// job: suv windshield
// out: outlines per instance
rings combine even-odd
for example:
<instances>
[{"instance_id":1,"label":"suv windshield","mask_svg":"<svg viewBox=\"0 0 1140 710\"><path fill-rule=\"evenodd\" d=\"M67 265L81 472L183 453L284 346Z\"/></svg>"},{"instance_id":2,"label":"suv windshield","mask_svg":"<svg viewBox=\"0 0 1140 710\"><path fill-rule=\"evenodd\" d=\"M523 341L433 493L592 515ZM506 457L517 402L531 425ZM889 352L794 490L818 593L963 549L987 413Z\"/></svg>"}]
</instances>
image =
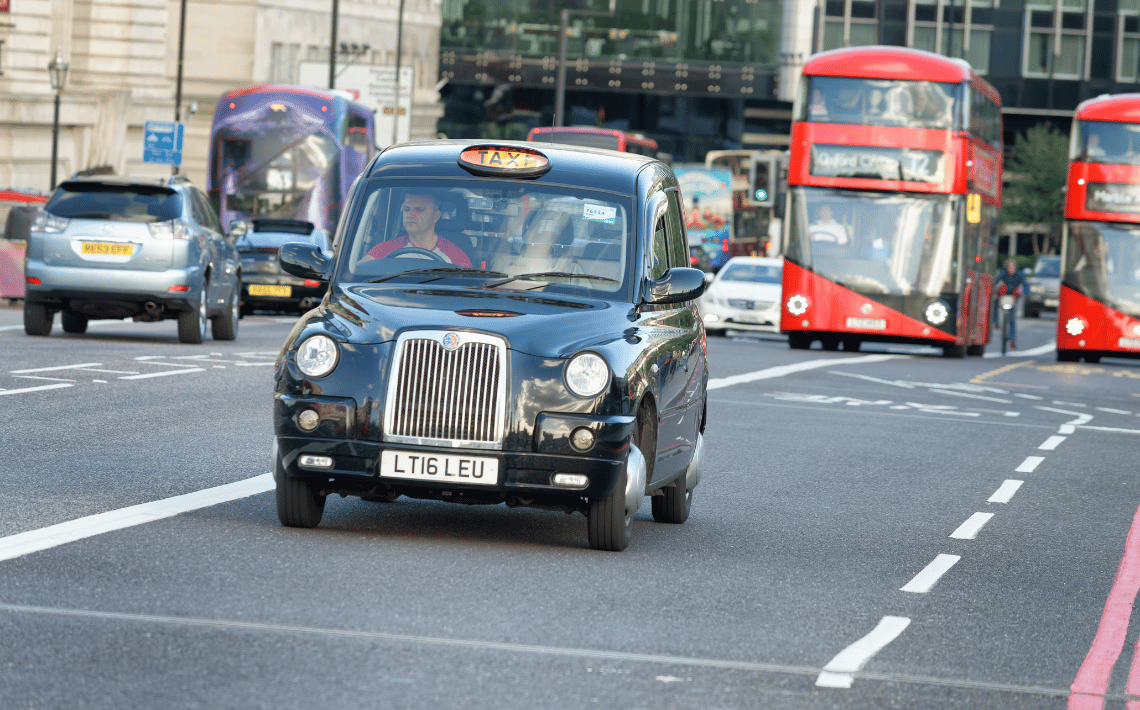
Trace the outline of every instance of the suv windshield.
<instances>
[{"instance_id":1,"label":"suv windshield","mask_svg":"<svg viewBox=\"0 0 1140 710\"><path fill-rule=\"evenodd\" d=\"M574 293L599 298L623 296L632 242L632 201L627 197L588 190L527 183L471 179L460 181L374 181L361 187L356 200L360 206L341 246L340 281L355 282L413 280L419 282L478 278L482 287Z\"/></svg>"},{"instance_id":2,"label":"suv windshield","mask_svg":"<svg viewBox=\"0 0 1140 710\"><path fill-rule=\"evenodd\" d=\"M58 217L84 219L102 219L137 222L162 222L179 218L182 213L182 198L176 191L168 187L76 181L63 182L45 207L45 211Z\"/></svg>"},{"instance_id":3,"label":"suv windshield","mask_svg":"<svg viewBox=\"0 0 1140 710\"><path fill-rule=\"evenodd\" d=\"M1060 256L1055 256L1051 257L1047 256L1039 257L1032 274L1037 277L1052 278L1059 278L1060 274Z\"/></svg>"}]
</instances>

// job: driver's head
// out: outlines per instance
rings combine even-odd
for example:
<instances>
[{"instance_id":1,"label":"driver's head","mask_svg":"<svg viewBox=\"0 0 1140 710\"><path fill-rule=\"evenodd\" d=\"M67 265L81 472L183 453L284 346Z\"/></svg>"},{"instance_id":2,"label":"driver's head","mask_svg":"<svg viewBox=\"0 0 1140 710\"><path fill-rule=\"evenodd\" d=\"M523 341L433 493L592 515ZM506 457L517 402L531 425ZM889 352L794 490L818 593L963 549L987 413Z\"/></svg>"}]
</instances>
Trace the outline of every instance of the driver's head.
<instances>
[{"instance_id":1,"label":"driver's head","mask_svg":"<svg viewBox=\"0 0 1140 710\"><path fill-rule=\"evenodd\" d=\"M833 215L831 208L827 205L820 205L818 212L818 219L823 222L829 221L832 219Z\"/></svg>"},{"instance_id":2,"label":"driver's head","mask_svg":"<svg viewBox=\"0 0 1140 710\"><path fill-rule=\"evenodd\" d=\"M405 196L401 206L402 224L410 238L434 233L435 227L442 214L435 198L427 194L417 194L413 193Z\"/></svg>"}]
</instances>

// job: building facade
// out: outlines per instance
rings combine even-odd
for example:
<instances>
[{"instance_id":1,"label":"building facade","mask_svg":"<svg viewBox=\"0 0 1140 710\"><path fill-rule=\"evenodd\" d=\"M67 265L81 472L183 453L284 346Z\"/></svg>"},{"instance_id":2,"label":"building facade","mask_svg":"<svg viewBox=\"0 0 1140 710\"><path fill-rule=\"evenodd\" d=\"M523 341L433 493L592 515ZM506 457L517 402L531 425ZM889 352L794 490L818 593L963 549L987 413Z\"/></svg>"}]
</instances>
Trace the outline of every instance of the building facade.
<instances>
[{"instance_id":1,"label":"building facade","mask_svg":"<svg viewBox=\"0 0 1140 710\"><path fill-rule=\"evenodd\" d=\"M46 67L58 53L70 65L60 98L57 180L84 169L107 168L118 174L169 175L171 166L142 162L145 122L183 120L186 130L181 170L201 185L205 182L209 131L215 103L224 91L253 84L298 82L301 61L329 61L333 8L337 7L337 66L355 63L395 64L400 0L334 0L318 4L301 0L232 0L228 2L165 0L10 0L7 13L0 13L0 186L49 190L54 98ZM404 0L401 65L415 69L412 97L412 138L432 137L441 111L437 94L440 0ZM174 105L178 88L180 31L183 5L186 11L180 107Z\"/></svg>"}]
</instances>

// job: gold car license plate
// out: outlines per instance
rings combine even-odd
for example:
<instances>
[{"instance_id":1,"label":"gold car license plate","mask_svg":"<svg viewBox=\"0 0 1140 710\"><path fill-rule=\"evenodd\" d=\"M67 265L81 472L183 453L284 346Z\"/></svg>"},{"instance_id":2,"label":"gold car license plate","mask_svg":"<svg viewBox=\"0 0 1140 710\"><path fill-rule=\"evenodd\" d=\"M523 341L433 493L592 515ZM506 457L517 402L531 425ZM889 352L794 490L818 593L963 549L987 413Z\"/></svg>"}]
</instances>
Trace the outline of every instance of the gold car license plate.
<instances>
[{"instance_id":1,"label":"gold car license plate","mask_svg":"<svg viewBox=\"0 0 1140 710\"><path fill-rule=\"evenodd\" d=\"M381 453L380 470L381 477L396 478L411 480L486 485L497 485L498 462L495 458L385 450Z\"/></svg>"},{"instance_id":2,"label":"gold car license plate","mask_svg":"<svg viewBox=\"0 0 1140 710\"><path fill-rule=\"evenodd\" d=\"M249 295L254 296L291 297L291 286L285 285L276 285L251 284L247 287Z\"/></svg>"},{"instance_id":3,"label":"gold car license plate","mask_svg":"<svg viewBox=\"0 0 1140 710\"><path fill-rule=\"evenodd\" d=\"M129 244L108 242L82 242L80 250L82 254L95 255L124 256L133 256L133 245Z\"/></svg>"}]
</instances>

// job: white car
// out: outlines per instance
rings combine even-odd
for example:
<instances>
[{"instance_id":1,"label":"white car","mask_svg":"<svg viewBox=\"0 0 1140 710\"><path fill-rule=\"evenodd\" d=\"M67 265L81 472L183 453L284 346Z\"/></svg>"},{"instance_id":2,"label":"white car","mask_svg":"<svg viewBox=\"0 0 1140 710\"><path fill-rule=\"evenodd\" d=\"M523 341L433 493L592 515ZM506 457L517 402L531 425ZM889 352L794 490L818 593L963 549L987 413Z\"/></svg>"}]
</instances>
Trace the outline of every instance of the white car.
<instances>
[{"instance_id":1,"label":"white car","mask_svg":"<svg viewBox=\"0 0 1140 710\"><path fill-rule=\"evenodd\" d=\"M716 275L706 291L697 302L708 335L723 335L727 329L779 332L783 260L778 258L738 256L729 259Z\"/></svg>"}]
</instances>

